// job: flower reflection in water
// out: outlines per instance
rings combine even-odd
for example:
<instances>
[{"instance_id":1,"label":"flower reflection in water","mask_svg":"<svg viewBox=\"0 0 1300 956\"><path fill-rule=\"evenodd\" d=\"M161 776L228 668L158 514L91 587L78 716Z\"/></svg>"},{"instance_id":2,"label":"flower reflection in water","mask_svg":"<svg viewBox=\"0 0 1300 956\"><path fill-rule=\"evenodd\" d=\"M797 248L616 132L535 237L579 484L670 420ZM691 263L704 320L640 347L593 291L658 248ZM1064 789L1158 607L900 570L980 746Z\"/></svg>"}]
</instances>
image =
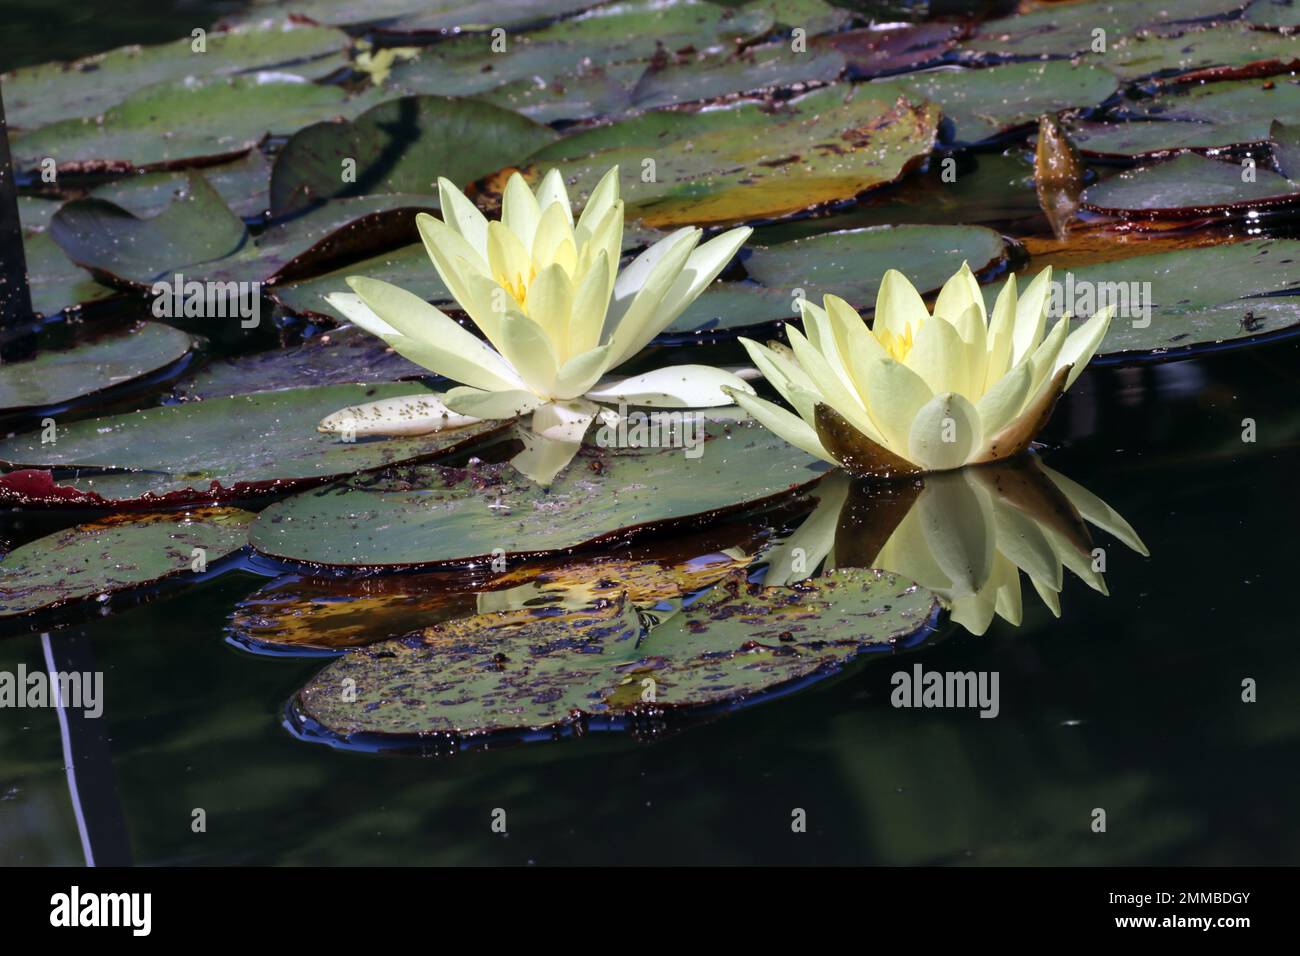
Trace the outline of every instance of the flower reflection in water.
<instances>
[{"instance_id":1,"label":"flower reflection in water","mask_svg":"<svg viewBox=\"0 0 1300 956\"><path fill-rule=\"evenodd\" d=\"M1104 501L1031 455L1007 462L926 475L913 481L862 482L842 472L831 473L815 490L820 502L805 521L767 555L766 584L781 585L812 576L819 568L876 567L899 573L936 592L950 609L952 619L976 635L985 633L996 614L1017 627L1022 621L1021 570L1025 573L1045 605L1059 618L1065 567L1102 594L1108 593L1104 578L1105 552L1092 541L1089 524L1102 529L1145 557L1149 553L1133 527Z\"/></svg>"}]
</instances>

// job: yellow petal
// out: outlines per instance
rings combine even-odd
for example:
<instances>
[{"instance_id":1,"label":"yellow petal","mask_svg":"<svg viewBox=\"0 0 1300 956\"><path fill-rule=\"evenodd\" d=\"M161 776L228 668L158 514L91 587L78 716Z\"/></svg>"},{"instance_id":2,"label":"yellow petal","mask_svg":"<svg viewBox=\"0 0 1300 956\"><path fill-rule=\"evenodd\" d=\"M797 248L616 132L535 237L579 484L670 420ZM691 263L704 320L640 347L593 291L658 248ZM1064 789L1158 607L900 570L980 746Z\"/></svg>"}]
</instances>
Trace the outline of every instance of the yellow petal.
<instances>
[{"instance_id":1,"label":"yellow petal","mask_svg":"<svg viewBox=\"0 0 1300 956\"><path fill-rule=\"evenodd\" d=\"M910 327L913 332L929 318L929 313L920 295L912 284L901 272L891 269L884 274L877 295L873 324L873 330L879 340L883 330L898 338L906 338Z\"/></svg>"},{"instance_id":2,"label":"yellow petal","mask_svg":"<svg viewBox=\"0 0 1300 956\"><path fill-rule=\"evenodd\" d=\"M908 441L908 459L929 471L939 471L957 468L965 464L981 443L981 429L978 412L966 398L954 392L938 393L918 411L912 423Z\"/></svg>"},{"instance_id":3,"label":"yellow petal","mask_svg":"<svg viewBox=\"0 0 1300 956\"><path fill-rule=\"evenodd\" d=\"M1011 363L1018 297L1015 274L1010 274L998 296L994 306L987 339L987 362L983 391L987 392L1011 368Z\"/></svg>"},{"instance_id":4,"label":"yellow petal","mask_svg":"<svg viewBox=\"0 0 1300 956\"><path fill-rule=\"evenodd\" d=\"M539 207L544 215L553 204L561 207L571 230L573 225L573 218L569 200L563 177L558 169L552 168L544 176L536 191L536 197Z\"/></svg>"},{"instance_id":5,"label":"yellow petal","mask_svg":"<svg viewBox=\"0 0 1300 956\"><path fill-rule=\"evenodd\" d=\"M917 414L933 397L933 392L918 374L904 365L889 358L873 361L866 369L868 411L891 451L904 457L908 456L912 424Z\"/></svg>"},{"instance_id":6,"label":"yellow petal","mask_svg":"<svg viewBox=\"0 0 1300 956\"><path fill-rule=\"evenodd\" d=\"M1047 314L1050 302L1052 268L1048 266L1037 275L1018 299L1016 306L1016 316L1011 364L1017 364L1036 349L1042 340L1046 328Z\"/></svg>"},{"instance_id":7,"label":"yellow petal","mask_svg":"<svg viewBox=\"0 0 1300 956\"><path fill-rule=\"evenodd\" d=\"M541 211L537 198L518 172L510 175L502 195L501 214L501 223L514 234L525 249L531 249L541 216Z\"/></svg>"},{"instance_id":8,"label":"yellow petal","mask_svg":"<svg viewBox=\"0 0 1300 956\"><path fill-rule=\"evenodd\" d=\"M529 287L525 307L526 314L545 332L557 361L564 361L568 355L569 326L573 304L573 289L569 275L560 264L552 264L541 271Z\"/></svg>"}]
</instances>

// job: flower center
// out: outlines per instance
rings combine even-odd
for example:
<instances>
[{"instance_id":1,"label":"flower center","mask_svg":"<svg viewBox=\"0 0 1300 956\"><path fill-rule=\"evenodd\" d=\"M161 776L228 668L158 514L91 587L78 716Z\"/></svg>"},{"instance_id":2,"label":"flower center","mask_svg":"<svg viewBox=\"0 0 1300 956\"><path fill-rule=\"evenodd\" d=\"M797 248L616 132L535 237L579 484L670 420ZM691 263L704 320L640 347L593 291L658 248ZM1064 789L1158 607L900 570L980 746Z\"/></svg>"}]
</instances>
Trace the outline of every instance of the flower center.
<instances>
[{"instance_id":1,"label":"flower center","mask_svg":"<svg viewBox=\"0 0 1300 956\"><path fill-rule=\"evenodd\" d=\"M887 329L882 330L877 338L885 349L896 361L904 362L913 347L914 333L913 326L909 323L905 327L903 335L898 335Z\"/></svg>"},{"instance_id":2,"label":"flower center","mask_svg":"<svg viewBox=\"0 0 1300 956\"><path fill-rule=\"evenodd\" d=\"M516 273L512 278L504 273L498 273L496 277L498 284L508 292L522 311L527 315L526 302L529 284L536 278L536 271L535 267L530 266L529 273L526 278L522 273Z\"/></svg>"}]
</instances>

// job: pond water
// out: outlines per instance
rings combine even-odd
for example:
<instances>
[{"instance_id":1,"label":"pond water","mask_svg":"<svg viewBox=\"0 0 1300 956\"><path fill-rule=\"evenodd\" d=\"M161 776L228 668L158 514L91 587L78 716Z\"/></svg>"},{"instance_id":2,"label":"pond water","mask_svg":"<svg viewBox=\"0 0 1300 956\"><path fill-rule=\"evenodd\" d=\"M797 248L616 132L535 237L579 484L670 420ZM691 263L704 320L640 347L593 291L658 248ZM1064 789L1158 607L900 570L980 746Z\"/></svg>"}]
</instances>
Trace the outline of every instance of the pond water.
<instances>
[{"instance_id":1,"label":"pond water","mask_svg":"<svg viewBox=\"0 0 1300 956\"><path fill-rule=\"evenodd\" d=\"M1045 462L1108 503L1134 527L1151 554L1145 558L1102 531L1108 597L1067 574L1057 620L1026 584L1021 627L997 618L980 637L949 622L917 648L873 655L801 691L732 712L568 739L431 757L342 749L298 738L286 727L286 702L326 664L318 657L255 654L228 639L230 609L271 582L269 564L252 562L183 591L58 631L51 641L105 676L104 748L112 762L88 766L77 788L100 830L140 864L825 863L922 864L1293 864L1300 856L1300 664L1289 597L1300 525L1294 478L1300 465L1300 342L1293 340L1134 368L1092 367L1065 396L1043 438ZM79 864L84 858L54 711L0 710L0 864ZM919 663L929 670L998 673L999 717L984 721L975 710L900 709L891 705L891 675ZM16 7L27 62L151 38L155 13L118 6L119 13L42 45L39 10ZM18 633L0 641L0 672L43 667L42 636ZM158 16L170 37L209 20L220 5L180 4ZM801 517L758 518L736 535L787 535ZM3 530L11 541L29 540L51 523L8 515ZM737 362L734 345L693 349L687 361ZM863 207L840 214L848 226L892 221ZM1009 224L1026 211L996 209L972 221ZM773 227L769 239L797 237L805 223ZM1093 808L1106 809L1107 833L1091 832ZM492 832L492 814L506 810L508 833ZM794 810L806 811L807 833L791 832ZM1242 702L1245 679L1257 682L1257 702ZM1243 420L1256 422L1255 441L1243 442ZM206 833L191 828L197 808L206 815Z\"/></svg>"}]
</instances>

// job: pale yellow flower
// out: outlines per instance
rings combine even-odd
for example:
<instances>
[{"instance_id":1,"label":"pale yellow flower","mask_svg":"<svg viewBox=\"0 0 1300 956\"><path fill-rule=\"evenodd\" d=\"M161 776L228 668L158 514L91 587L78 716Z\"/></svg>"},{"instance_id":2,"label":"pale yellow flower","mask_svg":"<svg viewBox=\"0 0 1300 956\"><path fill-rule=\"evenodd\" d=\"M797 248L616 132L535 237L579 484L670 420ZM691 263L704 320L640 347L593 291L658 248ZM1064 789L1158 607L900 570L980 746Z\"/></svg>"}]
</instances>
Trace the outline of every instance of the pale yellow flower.
<instances>
[{"instance_id":1,"label":"pale yellow flower","mask_svg":"<svg viewBox=\"0 0 1300 956\"><path fill-rule=\"evenodd\" d=\"M858 474L887 475L946 470L1005 458L1022 452L1047 420L1059 395L1073 383L1099 346L1110 324L1112 309L1102 310L1071 333L1068 314L1046 331L1051 269L1041 272L1018 297L1015 276L1009 276L989 319L977 281L965 263L943 287L932 315L911 283L895 269L885 273L878 293L873 329L843 299L827 294L822 307L801 301L804 331L786 326L791 347L741 340L755 364L796 413L738 390L734 398L752 415L791 444Z\"/></svg>"},{"instance_id":2,"label":"pale yellow flower","mask_svg":"<svg viewBox=\"0 0 1300 956\"><path fill-rule=\"evenodd\" d=\"M607 373L635 355L682 313L730 261L752 230L735 228L701 245L702 230L684 227L663 238L619 272L624 216L616 166L600 180L575 223L562 177L555 169L545 175L534 193L518 173L512 174L503 192L501 221L490 221L447 179L438 179L442 221L425 213L416 218L419 232L439 277L485 338L481 340L421 297L379 280L350 276L352 294L336 293L327 299L354 323L376 335L409 360L461 384L441 396L419 395L341 410L321 421L321 431L361 434L419 434L481 421L531 415L529 447L514 464L544 484L568 463L594 417L612 414L598 403L685 408L731 404L731 395L753 391L741 379L724 370L692 365L673 366L623 379L606 378Z\"/></svg>"}]
</instances>

